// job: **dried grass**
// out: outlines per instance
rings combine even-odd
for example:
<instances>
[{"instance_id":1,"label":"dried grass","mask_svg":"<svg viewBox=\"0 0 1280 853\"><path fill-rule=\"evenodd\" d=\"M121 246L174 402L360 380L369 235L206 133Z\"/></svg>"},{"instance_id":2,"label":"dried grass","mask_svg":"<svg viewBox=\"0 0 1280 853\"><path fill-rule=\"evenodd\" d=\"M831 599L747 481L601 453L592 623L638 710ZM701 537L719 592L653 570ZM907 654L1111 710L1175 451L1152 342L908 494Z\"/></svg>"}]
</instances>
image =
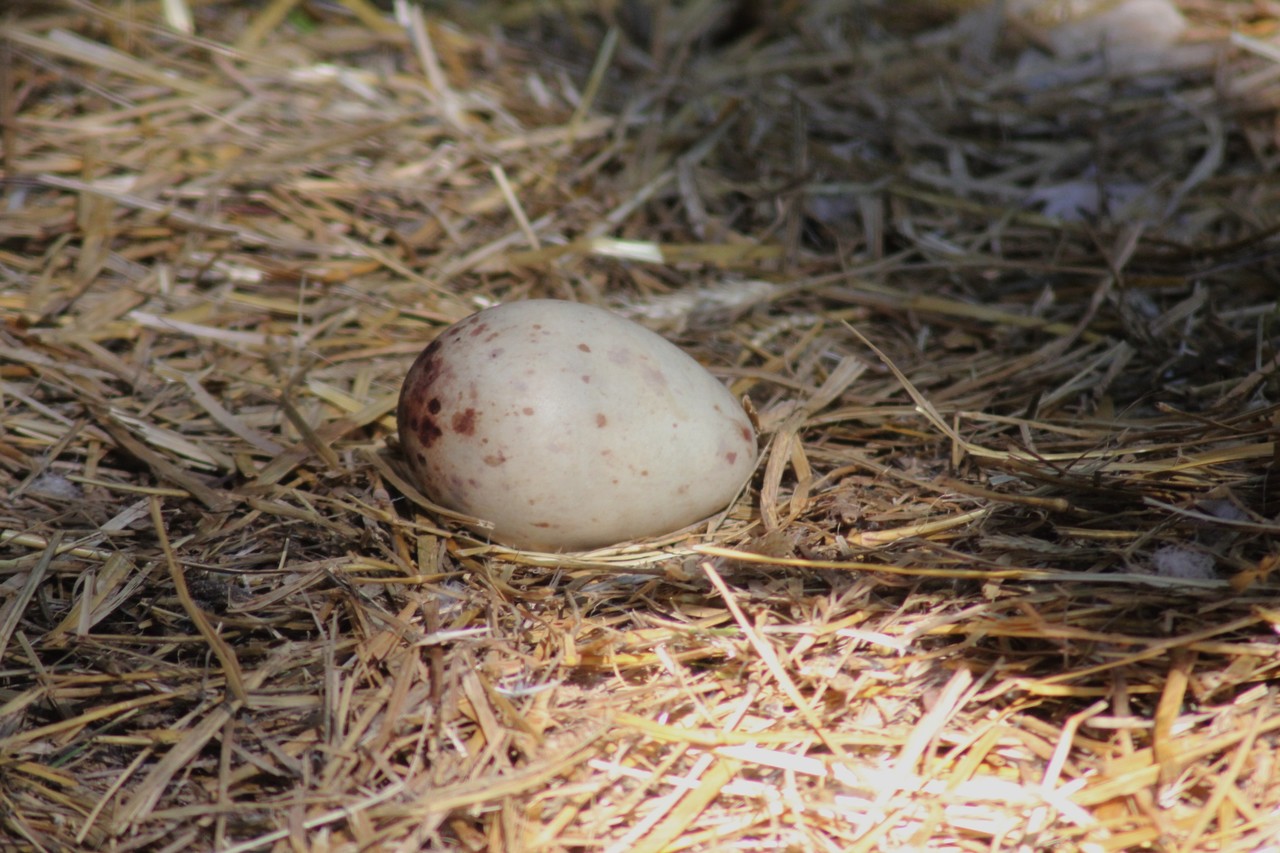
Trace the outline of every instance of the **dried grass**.
<instances>
[{"instance_id":1,"label":"dried grass","mask_svg":"<svg viewBox=\"0 0 1280 853\"><path fill-rule=\"evenodd\" d=\"M398 25L368 4L210 2L24 4L2 24L3 209L0 220L0 782L0 846L36 849L606 849L1269 850L1280 844L1278 522L1277 185L1280 64L1274 3L1187 0L1188 43L1140 68L1088 57L1026 65L1027 31L939 4L787 3L753 16L750 4L446 4L439 18L402 8ZM579 556L520 553L475 540L402 480L391 414L401 375L435 331L486 303L530 296L576 298L624 311L689 347L759 410L767 451L751 488L716 528Z\"/></svg>"}]
</instances>

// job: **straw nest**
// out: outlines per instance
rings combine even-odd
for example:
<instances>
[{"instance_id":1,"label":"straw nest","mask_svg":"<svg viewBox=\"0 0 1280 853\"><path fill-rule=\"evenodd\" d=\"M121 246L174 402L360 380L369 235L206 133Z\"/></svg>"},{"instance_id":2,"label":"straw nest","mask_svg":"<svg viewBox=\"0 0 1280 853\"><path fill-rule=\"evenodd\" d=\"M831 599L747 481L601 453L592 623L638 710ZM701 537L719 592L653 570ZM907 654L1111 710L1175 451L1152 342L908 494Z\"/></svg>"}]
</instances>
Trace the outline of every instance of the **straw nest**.
<instances>
[{"instance_id":1,"label":"straw nest","mask_svg":"<svg viewBox=\"0 0 1280 853\"><path fill-rule=\"evenodd\" d=\"M1276 576L1280 408L1276 244L1280 55L1269 3L1186 0L1175 41L1072 47L1062 35L1102 9L1029 8L1027 3L707 2L398 4L198 2L10 3L0 48L4 191L0 222L0 836L26 849L1052 850L1261 850L1276 842L1280 785ZM403 477L392 414L399 382L415 354L446 324L492 302L538 295L608 305L680 342L754 405L762 425L763 459L746 493L723 518L668 538L577 555L523 553L488 544L431 511Z\"/></svg>"}]
</instances>

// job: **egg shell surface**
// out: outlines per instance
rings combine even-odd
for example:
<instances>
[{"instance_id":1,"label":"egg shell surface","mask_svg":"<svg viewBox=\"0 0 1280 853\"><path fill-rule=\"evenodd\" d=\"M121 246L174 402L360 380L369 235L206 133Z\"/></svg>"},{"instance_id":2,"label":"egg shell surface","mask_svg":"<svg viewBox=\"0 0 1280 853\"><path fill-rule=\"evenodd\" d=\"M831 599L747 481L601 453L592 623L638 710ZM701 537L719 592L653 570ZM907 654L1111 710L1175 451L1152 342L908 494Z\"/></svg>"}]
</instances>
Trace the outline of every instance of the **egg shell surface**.
<instances>
[{"instance_id":1,"label":"egg shell surface","mask_svg":"<svg viewBox=\"0 0 1280 853\"><path fill-rule=\"evenodd\" d=\"M466 317L441 333L417 358L402 387L397 413L401 446L422 491L439 504L493 523L492 538L515 547L544 550L582 550L675 531L725 508L754 470L757 440L750 420L729 391L693 358L663 337L604 309L558 300L530 300L503 304Z\"/></svg>"}]
</instances>

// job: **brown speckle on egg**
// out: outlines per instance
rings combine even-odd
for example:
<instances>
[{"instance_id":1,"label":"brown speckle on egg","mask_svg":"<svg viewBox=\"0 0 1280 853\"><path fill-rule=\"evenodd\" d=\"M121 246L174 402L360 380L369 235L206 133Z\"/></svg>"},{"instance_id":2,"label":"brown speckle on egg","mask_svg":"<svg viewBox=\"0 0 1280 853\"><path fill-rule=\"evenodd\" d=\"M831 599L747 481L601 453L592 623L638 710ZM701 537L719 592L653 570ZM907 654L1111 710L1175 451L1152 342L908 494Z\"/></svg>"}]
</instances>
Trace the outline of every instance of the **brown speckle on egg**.
<instances>
[{"instance_id":1,"label":"brown speckle on egg","mask_svg":"<svg viewBox=\"0 0 1280 853\"><path fill-rule=\"evenodd\" d=\"M473 408L468 408L461 412L454 414L452 421L452 428L458 434L470 436L475 434L476 410Z\"/></svg>"},{"instance_id":2,"label":"brown speckle on egg","mask_svg":"<svg viewBox=\"0 0 1280 853\"><path fill-rule=\"evenodd\" d=\"M423 446L429 448L443 435L442 431L431 418L424 419L419 429L414 432L419 438Z\"/></svg>"}]
</instances>

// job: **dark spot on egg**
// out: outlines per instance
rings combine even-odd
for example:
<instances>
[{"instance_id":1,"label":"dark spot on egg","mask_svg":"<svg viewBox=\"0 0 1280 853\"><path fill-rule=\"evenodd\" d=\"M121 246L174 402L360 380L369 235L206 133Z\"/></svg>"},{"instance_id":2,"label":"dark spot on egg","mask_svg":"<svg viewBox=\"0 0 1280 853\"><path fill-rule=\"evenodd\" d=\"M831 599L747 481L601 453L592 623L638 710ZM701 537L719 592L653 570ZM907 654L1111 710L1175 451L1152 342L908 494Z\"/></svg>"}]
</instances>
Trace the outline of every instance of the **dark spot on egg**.
<instances>
[{"instance_id":1,"label":"dark spot on egg","mask_svg":"<svg viewBox=\"0 0 1280 853\"><path fill-rule=\"evenodd\" d=\"M598 428L604 428L607 424L607 420L606 416L602 413L597 413L595 418L596 424Z\"/></svg>"},{"instance_id":2,"label":"dark spot on egg","mask_svg":"<svg viewBox=\"0 0 1280 853\"><path fill-rule=\"evenodd\" d=\"M591 352L591 348L585 343L580 343L577 348L583 352Z\"/></svg>"},{"instance_id":3,"label":"dark spot on egg","mask_svg":"<svg viewBox=\"0 0 1280 853\"><path fill-rule=\"evenodd\" d=\"M589 384L591 381L591 376L585 374L581 376L581 382Z\"/></svg>"},{"instance_id":4,"label":"dark spot on egg","mask_svg":"<svg viewBox=\"0 0 1280 853\"><path fill-rule=\"evenodd\" d=\"M542 529L547 529L552 527L552 524L548 522L535 522L532 526Z\"/></svg>"},{"instance_id":5,"label":"dark spot on egg","mask_svg":"<svg viewBox=\"0 0 1280 853\"><path fill-rule=\"evenodd\" d=\"M488 328L487 323L481 322L472 329L470 333L470 337L477 337L485 332Z\"/></svg>"},{"instance_id":6,"label":"dark spot on egg","mask_svg":"<svg viewBox=\"0 0 1280 853\"><path fill-rule=\"evenodd\" d=\"M729 464L732 465L736 462L737 452L726 452L725 456Z\"/></svg>"},{"instance_id":7,"label":"dark spot on egg","mask_svg":"<svg viewBox=\"0 0 1280 853\"><path fill-rule=\"evenodd\" d=\"M526 406L521 409L522 413L527 416L532 416L536 411L531 407Z\"/></svg>"},{"instance_id":8,"label":"dark spot on egg","mask_svg":"<svg viewBox=\"0 0 1280 853\"><path fill-rule=\"evenodd\" d=\"M747 426L741 426L741 433L743 440L749 444L752 442L752 432Z\"/></svg>"},{"instance_id":9,"label":"dark spot on egg","mask_svg":"<svg viewBox=\"0 0 1280 853\"><path fill-rule=\"evenodd\" d=\"M431 394L433 388L447 382L452 376L452 372L440 357L442 340L438 337L420 353L407 375L397 406L397 420L401 424L402 436L409 435L416 437L424 447L430 447L442 434L440 427L430 415L438 414L440 407L439 399ZM427 414L423 415L420 401L428 397Z\"/></svg>"},{"instance_id":10,"label":"dark spot on egg","mask_svg":"<svg viewBox=\"0 0 1280 853\"><path fill-rule=\"evenodd\" d=\"M475 408L468 408L464 411L459 413L455 413L452 419L452 427L454 431L462 435L473 435L475 431L476 413Z\"/></svg>"},{"instance_id":11,"label":"dark spot on egg","mask_svg":"<svg viewBox=\"0 0 1280 853\"><path fill-rule=\"evenodd\" d=\"M443 435L442 431L437 425L433 419L425 418L416 433L422 445L429 448Z\"/></svg>"},{"instance_id":12,"label":"dark spot on egg","mask_svg":"<svg viewBox=\"0 0 1280 853\"><path fill-rule=\"evenodd\" d=\"M420 353L410 370L406 384L406 389L412 389L416 391L428 388L439 378L443 370L443 363L438 356L441 345L441 341L437 338Z\"/></svg>"},{"instance_id":13,"label":"dark spot on egg","mask_svg":"<svg viewBox=\"0 0 1280 853\"><path fill-rule=\"evenodd\" d=\"M504 464L507 460L505 454L500 451L495 454L485 455L484 460L485 464L491 467L496 467Z\"/></svg>"},{"instance_id":14,"label":"dark spot on egg","mask_svg":"<svg viewBox=\"0 0 1280 853\"><path fill-rule=\"evenodd\" d=\"M494 349L490 351L489 358L492 359L497 359L506 351L500 347Z\"/></svg>"}]
</instances>

